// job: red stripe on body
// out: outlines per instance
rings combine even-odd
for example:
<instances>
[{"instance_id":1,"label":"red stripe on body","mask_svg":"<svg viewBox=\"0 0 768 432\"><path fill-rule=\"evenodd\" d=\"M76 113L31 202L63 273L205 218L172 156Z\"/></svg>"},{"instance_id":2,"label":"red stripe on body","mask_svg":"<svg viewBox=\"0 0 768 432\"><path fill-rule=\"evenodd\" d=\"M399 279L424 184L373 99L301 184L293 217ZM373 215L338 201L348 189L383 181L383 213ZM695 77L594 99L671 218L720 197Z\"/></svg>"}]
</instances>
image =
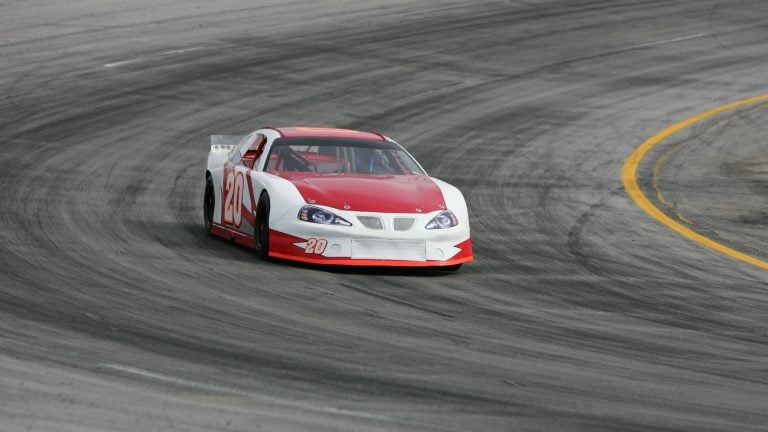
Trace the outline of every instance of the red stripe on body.
<instances>
[{"instance_id":1,"label":"red stripe on body","mask_svg":"<svg viewBox=\"0 0 768 432\"><path fill-rule=\"evenodd\" d=\"M248 187L251 206L250 212L244 205L241 211L243 216L250 225L250 226L255 228L255 224L256 202L254 196L254 192L251 175L251 169L247 169L245 174Z\"/></svg>"},{"instance_id":2,"label":"red stripe on body","mask_svg":"<svg viewBox=\"0 0 768 432\"><path fill-rule=\"evenodd\" d=\"M358 266L364 266L369 267L373 266L402 267L441 267L461 264L472 261L473 257L458 258L445 261L412 261L390 260L351 259L349 258L314 258L302 257L274 252L269 252L270 257L314 264L331 265Z\"/></svg>"},{"instance_id":3,"label":"red stripe on body","mask_svg":"<svg viewBox=\"0 0 768 432\"><path fill-rule=\"evenodd\" d=\"M342 138L359 139L384 141L384 137L380 134L346 129L315 127L284 127L282 128L275 128L283 137L292 138L317 137L330 138Z\"/></svg>"},{"instance_id":4,"label":"red stripe on body","mask_svg":"<svg viewBox=\"0 0 768 432\"><path fill-rule=\"evenodd\" d=\"M462 250L452 257L451 260L463 260L460 262L468 262L473 260L473 252L472 248L471 239L468 239L454 246Z\"/></svg>"}]
</instances>

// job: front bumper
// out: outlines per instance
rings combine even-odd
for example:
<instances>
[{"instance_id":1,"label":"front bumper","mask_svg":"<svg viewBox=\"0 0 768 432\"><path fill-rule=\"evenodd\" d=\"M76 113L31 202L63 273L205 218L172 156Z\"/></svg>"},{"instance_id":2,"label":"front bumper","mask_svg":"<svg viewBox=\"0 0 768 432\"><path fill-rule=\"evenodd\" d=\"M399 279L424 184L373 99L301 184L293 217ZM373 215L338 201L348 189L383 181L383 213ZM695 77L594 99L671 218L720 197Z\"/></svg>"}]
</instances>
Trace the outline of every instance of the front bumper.
<instances>
[{"instance_id":1,"label":"front bumper","mask_svg":"<svg viewBox=\"0 0 768 432\"><path fill-rule=\"evenodd\" d=\"M473 260L471 242L469 238L459 242L447 241L414 240L375 238L326 237L318 236L304 238L291 235L275 230L270 230L269 240L271 257L317 264L357 266L435 267L451 266L465 263Z\"/></svg>"},{"instance_id":2,"label":"front bumper","mask_svg":"<svg viewBox=\"0 0 768 432\"><path fill-rule=\"evenodd\" d=\"M328 225L300 221L297 217L298 209L286 212L270 222L269 255L273 257L316 264L363 266L439 267L461 264L474 260L466 217L457 227L428 230L424 227L438 212L423 214L366 213L326 208L353 224L350 226ZM379 220L374 229L363 221Z\"/></svg>"}]
</instances>

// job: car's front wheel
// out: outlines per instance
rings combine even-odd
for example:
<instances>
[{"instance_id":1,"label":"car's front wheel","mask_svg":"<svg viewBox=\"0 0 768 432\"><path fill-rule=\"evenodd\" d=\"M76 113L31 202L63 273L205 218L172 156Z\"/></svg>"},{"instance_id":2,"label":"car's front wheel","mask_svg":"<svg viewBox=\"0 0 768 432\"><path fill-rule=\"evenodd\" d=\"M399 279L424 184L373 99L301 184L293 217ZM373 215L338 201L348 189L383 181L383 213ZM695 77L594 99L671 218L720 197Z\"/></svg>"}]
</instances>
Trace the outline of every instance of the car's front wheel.
<instances>
[{"instance_id":1,"label":"car's front wheel","mask_svg":"<svg viewBox=\"0 0 768 432\"><path fill-rule=\"evenodd\" d=\"M254 232L255 250L256 254L262 259L267 259L269 256L269 224L270 202L268 194L264 191L260 197L258 202L256 214L255 228Z\"/></svg>"},{"instance_id":2,"label":"car's front wheel","mask_svg":"<svg viewBox=\"0 0 768 432\"><path fill-rule=\"evenodd\" d=\"M207 176L206 181L206 185L205 187L203 208L204 212L204 223L206 231L211 235L214 212L215 204L215 198L214 187L213 182L210 176Z\"/></svg>"}]
</instances>

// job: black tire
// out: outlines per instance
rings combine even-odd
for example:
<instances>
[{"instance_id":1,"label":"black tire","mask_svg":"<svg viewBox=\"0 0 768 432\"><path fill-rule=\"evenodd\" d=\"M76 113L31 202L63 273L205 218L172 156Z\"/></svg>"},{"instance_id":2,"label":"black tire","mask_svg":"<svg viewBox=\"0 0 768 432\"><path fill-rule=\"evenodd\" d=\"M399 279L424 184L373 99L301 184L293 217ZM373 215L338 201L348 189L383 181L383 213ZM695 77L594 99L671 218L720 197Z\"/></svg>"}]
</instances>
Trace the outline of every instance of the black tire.
<instances>
[{"instance_id":1,"label":"black tire","mask_svg":"<svg viewBox=\"0 0 768 432\"><path fill-rule=\"evenodd\" d=\"M260 197L258 202L255 221L254 234L255 252L258 257L265 260L269 258L269 224L270 202L268 194L264 191Z\"/></svg>"},{"instance_id":2,"label":"black tire","mask_svg":"<svg viewBox=\"0 0 768 432\"><path fill-rule=\"evenodd\" d=\"M212 231L212 227L215 205L215 198L214 187L213 182L210 176L207 176L204 197L203 209L204 215L204 224L206 230L210 235Z\"/></svg>"}]
</instances>

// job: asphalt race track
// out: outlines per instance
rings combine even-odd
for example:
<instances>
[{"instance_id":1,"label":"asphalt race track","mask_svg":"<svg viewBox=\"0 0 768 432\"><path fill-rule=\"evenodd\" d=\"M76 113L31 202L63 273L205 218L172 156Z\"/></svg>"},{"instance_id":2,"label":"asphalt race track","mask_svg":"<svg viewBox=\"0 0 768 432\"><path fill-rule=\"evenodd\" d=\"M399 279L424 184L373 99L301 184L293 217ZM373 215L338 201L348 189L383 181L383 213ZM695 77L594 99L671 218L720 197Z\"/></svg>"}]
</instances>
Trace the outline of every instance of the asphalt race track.
<instances>
[{"instance_id":1,"label":"asphalt race track","mask_svg":"<svg viewBox=\"0 0 768 432\"><path fill-rule=\"evenodd\" d=\"M768 92L768 3L763 0L702 1L648 0L392 1L168 0L31 0L0 3L0 431L289 430L293 431L768 430L768 273L682 236L650 216L627 195L621 180L622 165L635 148L659 130L711 108ZM325 125L383 131L407 147L432 175L458 185L468 199L476 261L449 275L406 271L337 271L259 260L249 250L206 236L201 222L204 170L210 134L243 134L264 125ZM658 208L703 235L760 259L768 259L768 105L758 103L717 115L687 128L659 145L640 167L639 184Z\"/></svg>"}]
</instances>

